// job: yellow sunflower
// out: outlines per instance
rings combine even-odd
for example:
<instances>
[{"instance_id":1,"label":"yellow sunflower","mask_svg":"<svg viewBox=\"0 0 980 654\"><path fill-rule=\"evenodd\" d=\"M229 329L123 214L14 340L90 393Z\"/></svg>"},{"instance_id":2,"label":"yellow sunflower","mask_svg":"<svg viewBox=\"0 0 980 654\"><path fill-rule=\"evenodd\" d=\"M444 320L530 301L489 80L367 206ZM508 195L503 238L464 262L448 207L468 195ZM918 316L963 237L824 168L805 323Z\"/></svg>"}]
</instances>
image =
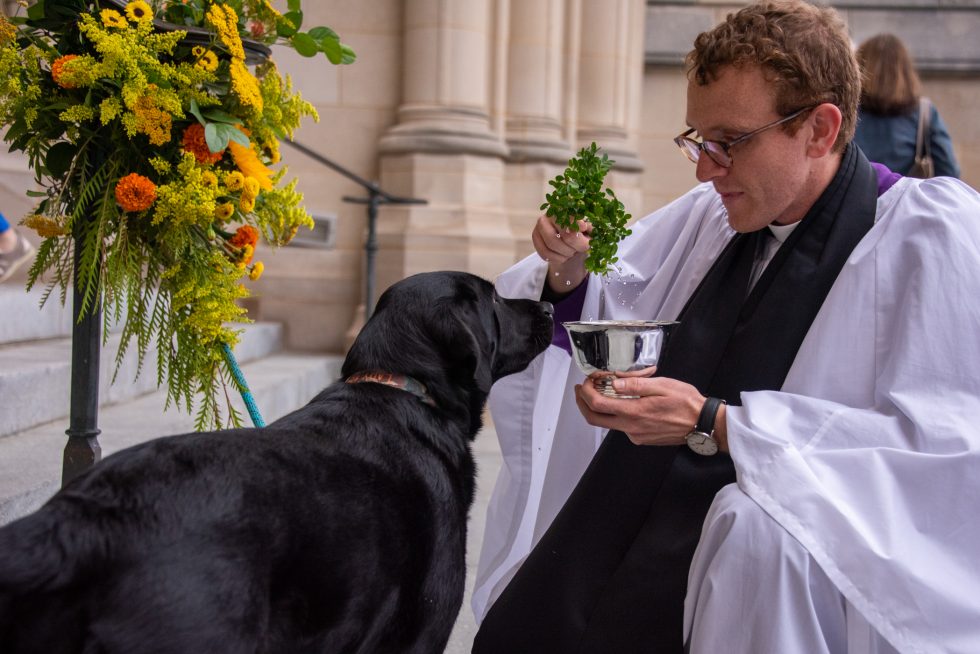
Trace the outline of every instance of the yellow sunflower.
<instances>
[{"instance_id":1,"label":"yellow sunflower","mask_svg":"<svg viewBox=\"0 0 980 654\"><path fill-rule=\"evenodd\" d=\"M117 11L112 9L104 9L100 12L100 16L103 26L110 28L124 28L128 25L125 18Z\"/></svg>"},{"instance_id":2,"label":"yellow sunflower","mask_svg":"<svg viewBox=\"0 0 980 654\"><path fill-rule=\"evenodd\" d=\"M200 55L198 60L195 65L209 72L213 72L218 68L219 62L217 55L212 50L207 50Z\"/></svg>"},{"instance_id":3,"label":"yellow sunflower","mask_svg":"<svg viewBox=\"0 0 980 654\"><path fill-rule=\"evenodd\" d=\"M133 0L125 6L125 12L128 19L132 22L140 22L152 20L153 16L152 10L149 4L143 0Z\"/></svg>"}]
</instances>

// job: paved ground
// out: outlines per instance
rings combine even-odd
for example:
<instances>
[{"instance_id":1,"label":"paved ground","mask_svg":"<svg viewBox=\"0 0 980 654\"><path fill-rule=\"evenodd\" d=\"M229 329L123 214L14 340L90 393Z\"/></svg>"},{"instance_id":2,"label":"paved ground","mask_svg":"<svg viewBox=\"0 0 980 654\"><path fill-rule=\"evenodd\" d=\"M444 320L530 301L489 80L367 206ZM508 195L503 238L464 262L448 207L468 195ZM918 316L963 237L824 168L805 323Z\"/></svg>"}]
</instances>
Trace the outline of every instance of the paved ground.
<instances>
[{"instance_id":1,"label":"paved ground","mask_svg":"<svg viewBox=\"0 0 980 654\"><path fill-rule=\"evenodd\" d=\"M477 629L470 604L480 546L482 542L486 516L486 510L496 477L501 465L501 457L495 433L491 427L487 427L477 437L474 448L478 473L476 498L470 513L468 536L467 559L467 577L464 603L444 654L470 654L474 637Z\"/></svg>"}]
</instances>

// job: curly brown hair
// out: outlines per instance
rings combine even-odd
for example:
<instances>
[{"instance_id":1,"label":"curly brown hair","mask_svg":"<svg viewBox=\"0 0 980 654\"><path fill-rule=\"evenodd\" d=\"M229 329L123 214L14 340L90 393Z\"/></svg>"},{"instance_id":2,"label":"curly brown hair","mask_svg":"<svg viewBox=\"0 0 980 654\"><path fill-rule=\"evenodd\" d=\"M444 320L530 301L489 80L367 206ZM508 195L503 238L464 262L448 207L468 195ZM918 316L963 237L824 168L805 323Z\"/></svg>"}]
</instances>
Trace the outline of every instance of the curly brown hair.
<instances>
[{"instance_id":1,"label":"curly brown hair","mask_svg":"<svg viewBox=\"0 0 980 654\"><path fill-rule=\"evenodd\" d=\"M802 108L824 103L836 104L843 116L842 125L833 149L841 152L854 135L861 86L859 68L853 52L846 25L834 8L811 5L801 0L761 0L727 16L724 22L697 37L693 49L687 56L688 76L692 82L705 85L716 79L725 66L761 66L776 88L776 111L784 116ZM791 133L798 128L802 118L788 122L786 128Z\"/></svg>"}]
</instances>

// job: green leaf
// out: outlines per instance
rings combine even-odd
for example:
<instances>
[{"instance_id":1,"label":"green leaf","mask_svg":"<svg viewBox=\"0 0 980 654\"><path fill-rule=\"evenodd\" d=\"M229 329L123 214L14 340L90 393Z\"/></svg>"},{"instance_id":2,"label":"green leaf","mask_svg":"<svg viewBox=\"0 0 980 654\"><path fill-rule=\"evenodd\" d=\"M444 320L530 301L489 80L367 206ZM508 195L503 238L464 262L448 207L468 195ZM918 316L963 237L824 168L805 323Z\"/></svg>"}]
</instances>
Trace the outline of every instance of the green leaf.
<instances>
[{"instance_id":1,"label":"green leaf","mask_svg":"<svg viewBox=\"0 0 980 654\"><path fill-rule=\"evenodd\" d=\"M287 0L287 7L290 12L299 11L301 10L301 4L302 0Z\"/></svg>"},{"instance_id":2,"label":"green leaf","mask_svg":"<svg viewBox=\"0 0 980 654\"><path fill-rule=\"evenodd\" d=\"M339 41L339 35L329 27L323 26L318 26L309 30L308 34L315 40L319 42L328 37Z\"/></svg>"},{"instance_id":3,"label":"green leaf","mask_svg":"<svg viewBox=\"0 0 980 654\"><path fill-rule=\"evenodd\" d=\"M42 20L45 16L45 0L40 0L28 7L27 14L28 19L33 20Z\"/></svg>"},{"instance_id":4,"label":"green leaf","mask_svg":"<svg viewBox=\"0 0 980 654\"><path fill-rule=\"evenodd\" d=\"M207 122L201 113L198 105L195 99L191 99L189 111L202 125L207 125Z\"/></svg>"},{"instance_id":5,"label":"green leaf","mask_svg":"<svg viewBox=\"0 0 980 654\"><path fill-rule=\"evenodd\" d=\"M242 123L242 118L234 116L218 109L209 109L201 113L208 122L228 123L233 125Z\"/></svg>"},{"instance_id":6,"label":"green leaf","mask_svg":"<svg viewBox=\"0 0 980 654\"><path fill-rule=\"evenodd\" d=\"M327 38L320 43L320 48L332 64L337 65L341 64L343 57L343 53L339 39Z\"/></svg>"},{"instance_id":7,"label":"green leaf","mask_svg":"<svg viewBox=\"0 0 980 654\"><path fill-rule=\"evenodd\" d=\"M286 16L281 16L276 18L276 30L279 36L287 38L297 33L298 30L296 26L287 19Z\"/></svg>"},{"instance_id":8,"label":"green leaf","mask_svg":"<svg viewBox=\"0 0 980 654\"><path fill-rule=\"evenodd\" d=\"M27 196L32 197L48 197L48 193L40 191L28 190L26 193Z\"/></svg>"},{"instance_id":9,"label":"green leaf","mask_svg":"<svg viewBox=\"0 0 980 654\"><path fill-rule=\"evenodd\" d=\"M77 152L77 146L64 140L53 145L48 151L45 161L45 165L52 177L57 178L63 177L71 167L72 162Z\"/></svg>"},{"instance_id":10,"label":"green leaf","mask_svg":"<svg viewBox=\"0 0 980 654\"><path fill-rule=\"evenodd\" d=\"M316 41L306 33L296 33L290 40L297 53L305 57L314 57L320 49Z\"/></svg>"},{"instance_id":11,"label":"green leaf","mask_svg":"<svg viewBox=\"0 0 980 654\"><path fill-rule=\"evenodd\" d=\"M234 141L244 147L249 147L250 143L249 138L238 127L232 126L224 126L226 127L229 140Z\"/></svg>"},{"instance_id":12,"label":"green leaf","mask_svg":"<svg viewBox=\"0 0 980 654\"><path fill-rule=\"evenodd\" d=\"M217 153L222 151L226 148L229 139L227 135L223 135L219 129L226 126L222 124L208 123L205 126L205 137L209 150L213 153Z\"/></svg>"},{"instance_id":13,"label":"green leaf","mask_svg":"<svg viewBox=\"0 0 980 654\"><path fill-rule=\"evenodd\" d=\"M356 60L356 53L349 47L341 42L342 56L340 64L347 65L354 63Z\"/></svg>"}]
</instances>

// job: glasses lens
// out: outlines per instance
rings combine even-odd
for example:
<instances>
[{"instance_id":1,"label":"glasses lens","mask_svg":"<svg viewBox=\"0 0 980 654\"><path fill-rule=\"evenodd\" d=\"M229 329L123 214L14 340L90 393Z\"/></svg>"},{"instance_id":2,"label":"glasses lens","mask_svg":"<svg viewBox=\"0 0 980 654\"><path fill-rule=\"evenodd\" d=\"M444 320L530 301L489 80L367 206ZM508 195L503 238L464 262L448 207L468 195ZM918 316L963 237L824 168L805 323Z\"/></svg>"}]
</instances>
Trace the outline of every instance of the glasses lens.
<instances>
[{"instance_id":1,"label":"glasses lens","mask_svg":"<svg viewBox=\"0 0 980 654\"><path fill-rule=\"evenodd\" d=\"M718 165L726 168L731 166L732 160L730 156L722 145L713 141L703 141L703 148L714 162Z\"/></svg>"},{"instance_id":2,"label":"glasses lens","mask_svg":"<svg viewBox=\"0 0 980 654\"><path fill-rule=\"evenodd\" d=\"M697 163L700 153L700 148L698 144L692 140L686 137L677 137L675 142L681 150L684 155L693 163Z\"/></svg>"}]
</instances>

